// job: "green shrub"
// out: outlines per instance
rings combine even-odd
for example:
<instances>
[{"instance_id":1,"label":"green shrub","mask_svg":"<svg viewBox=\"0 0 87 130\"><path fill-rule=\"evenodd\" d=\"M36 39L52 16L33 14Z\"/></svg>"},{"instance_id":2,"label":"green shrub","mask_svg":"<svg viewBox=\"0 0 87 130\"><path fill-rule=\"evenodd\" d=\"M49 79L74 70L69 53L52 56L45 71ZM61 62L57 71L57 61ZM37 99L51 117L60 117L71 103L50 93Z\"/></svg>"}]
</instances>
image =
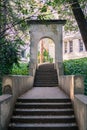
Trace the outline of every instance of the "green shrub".
<instances>
[{"instance_id":1,"label":"green shrub","mask_svg":"<svg viewBox=\"0 0 87 130\"><path fill-rule=\"evenodd\" d=\"M11 73L13 66L14 63L18 65L19 57L19 53L18 48L19 48L17 44L17 43L14 42L13 44L12 42L7 40L8 39L2 38L0 41L0 96L2 93L2 80L4 75L7 75Z\"/></svg>"},{"instance_id":2,"label":"green shrub","mask_svg":"<svg viewBox=\"0 0 87 130\"><path fill-rule=\"evenodd\" d=\"M18 66L14 64L12 71L12 73L10 74L15 75L28 75L29 74L29 70L28 65L27 63L21 63L20 63L18 68Z\"/></svg>"},{"instance_id":3,"label":"green shrub","mask_svg":"<svg viewBox=\"0 0 87 130\"><path fill-rule=\"evenodd\" d=\"M84 87L86 96L87 94L87 58L82 58L73 60L64 61L63 66L64 64L64 74L67 75L83 75L85 79L84 78L84 83L85 89Z\"/></svg>"}]
</instances>

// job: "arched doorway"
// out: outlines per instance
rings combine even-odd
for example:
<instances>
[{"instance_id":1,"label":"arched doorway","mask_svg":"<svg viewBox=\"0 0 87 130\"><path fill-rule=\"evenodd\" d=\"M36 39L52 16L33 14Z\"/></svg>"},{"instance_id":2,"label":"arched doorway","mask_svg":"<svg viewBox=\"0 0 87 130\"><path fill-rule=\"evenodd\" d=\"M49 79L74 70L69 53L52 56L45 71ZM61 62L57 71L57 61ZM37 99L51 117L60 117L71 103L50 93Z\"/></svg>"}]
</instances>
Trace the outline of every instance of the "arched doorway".
<instances>
[{"instance_id":1,"label":"arched doorway","mask_svg":"<svg viewBox=\"0 0 87 130\"><path fill-rule=\"evenodd\" d=\"M50 38L43 38L39 41L38 46L38 54L37 59L38 61L37 62L38 64L47 63L55 63L55 46L54 41Z\"/></svg>"},{"instance_id":2,"label":"arched doorway","mask_svg":"<svg viewBox=\"0 0 87 130\"><path fill-rule=\"evenodd\" d=\"M57 70L58 74L58 75L62 75L63 73L63 66L62 64L63 60L62 51L63 53L62 46L62 27L65 23L67 21L63 20L31 20L27 22L29 23L27 24L31 25L29 26L30 28L30 32L29 30L30 34L30 57L29 70L29 74L32 76L34 76L37 68L38 68L37 62L38 50L38 45L39 41L43 38L47 38L45 37L49 38L53 39L53 40L55 44L55 66Z\"/></svg>"}]
</instances>

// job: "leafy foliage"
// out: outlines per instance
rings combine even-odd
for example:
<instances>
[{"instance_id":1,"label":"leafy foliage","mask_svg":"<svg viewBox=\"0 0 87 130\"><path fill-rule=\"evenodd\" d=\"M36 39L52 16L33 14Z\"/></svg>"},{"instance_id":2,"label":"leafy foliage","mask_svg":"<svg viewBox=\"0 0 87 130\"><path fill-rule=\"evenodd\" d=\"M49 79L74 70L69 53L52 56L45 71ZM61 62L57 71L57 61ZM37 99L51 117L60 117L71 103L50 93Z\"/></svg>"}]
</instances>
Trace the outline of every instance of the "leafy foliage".
<instances>
[{"instance_id":1,"label":"leafy foliage","mask_svg":"<svg viewBox=\"0 0 87 130\"><path fill-rule=\"evenodd\" d=\"M18 5L17 1L20 1L18 0L13 2L10 0L6 1L2 0L0 2L0 95L1 93L2 79L4 75L7 75L11 73L12 72L13 64L16 64L18 67L18 62L20 58L19 56L20 52L19 51L20 45L24 45L22 44L26 42L24 42L27 36L25 34L25 39L24 36L24 32L27 28L25 27L27 27L26 22L27 21L23 20L23 17L18 17L18 11L19 11L17 7L18 7L20 6L16 6ZM26 12L21 11L21 14ZM15 6L14 6L15 4L17 5Z\"/></svg>"},{"instance_id":2,"label":"leafy foliage","mask_svg":"<svg viewBox=\"0 0 87 130\"><path fill-rule=\"evenodd\" d=\"M86 0L47 0L47 5L53 7L53 11L54 10L58 13L58 17L61 19L67 19L67 22L65 26L65 30L66 32L71 31L78 31L78 26L74 16L73 13L71 6L73 3L73 5L78 2L78 3L80 6L82 10L85 17L86 19L87 15L87 7ZM78 11L78 7L74 7L76 11L77 9Z\"/></svg>"},{"instance_id":3,"label":"leafy foliage","mask_svg":"<svg viewBox=\"0 0 87 130\"><path fill-rule=\"evenodd\" d=\"M43 57L43 62L48 62L53 63L53 59L49 54L49 52L45 49L44 48ZM38 64L40 61L40 52L38 52Z\"/></svg>"},{"instance_id":4,"label":"leafy foliage","mask_svg":"<svg viewBox=\"0 0 87 130\"><path fill-rule=\"evenodd\" d=\"M13 63L18 64L18 59L19 61L18 56L18 50L15 44L13 44L9 42L0 46L0 63L1 61L0 68L0 73L3 74L9 74L11 72L13 65Z\"/></svg>"},{"instance_id":5,"label":"leafy foliage","mask_svg":"<svg viewBox=\"0 0 87 130\"><path fill-rule=\"evenodd\" d=\"M3 44L0 44L0 95L1 93L1 89L2 83L1 85L3 76L11 73L13 66L14 63L18 65L19 57L18 44L14 43L9 42L11 41L6 41L6 39L3 39Z\"/></svg>"},{"instance_id":6,"label":"leafy foliage","mask_svg":"<svg viewBox=\"0 0 87 130\"><path fill-rule=\"evenodd\" d=\"M29 73L29 68L27 63L19 63L19 66L18 66L14 64L13 67L11 74L14 75L28 75Z\"/></svg>"},{"instance_id":7,"label":"leafy foliage","mask_svg":"<svg viewBox=\"0 0 87 130\"><path fill-rule=\"evenodd\" d=\"M64 74L67 75L83 75L85 79L84 79L85 93L87 96L87 58L80 58L82 59L78 59L65 61L64 61L63 65L64 63Z\"/></svg>"}]
</instances>

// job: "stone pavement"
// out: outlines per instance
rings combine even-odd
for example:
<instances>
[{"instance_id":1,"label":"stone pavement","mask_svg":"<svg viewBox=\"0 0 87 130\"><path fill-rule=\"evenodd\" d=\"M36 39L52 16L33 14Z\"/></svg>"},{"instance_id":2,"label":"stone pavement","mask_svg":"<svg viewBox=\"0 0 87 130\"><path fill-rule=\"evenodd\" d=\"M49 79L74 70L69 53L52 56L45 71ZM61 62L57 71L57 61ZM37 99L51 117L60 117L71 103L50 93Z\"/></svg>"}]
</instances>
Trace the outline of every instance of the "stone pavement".
<instances>
[{"instance_id":1,"label":"stone pavement","mask_svg":"<svg viewBox=\"0 0 87 130\"><path fill-rule=\"evenodd\" d=\"M33 87L32 89L27 92L23 95L20 97L24 99L30 98L28 99L42 99L42 98L46 99L44 98L49 99L49 98L52 99L50 98L54 99L52 98L59 99L64 98L62 99L67 98L69 97L58 87Z\"/></svg>"}]
</instances>

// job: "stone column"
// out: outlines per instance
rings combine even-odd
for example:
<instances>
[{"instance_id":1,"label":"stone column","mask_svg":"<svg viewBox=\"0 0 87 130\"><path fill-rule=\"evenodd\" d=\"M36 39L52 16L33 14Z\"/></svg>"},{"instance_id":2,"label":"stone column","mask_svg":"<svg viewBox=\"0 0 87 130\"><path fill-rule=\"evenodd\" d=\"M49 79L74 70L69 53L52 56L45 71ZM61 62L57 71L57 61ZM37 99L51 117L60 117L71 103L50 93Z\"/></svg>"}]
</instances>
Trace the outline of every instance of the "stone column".
<instances>
[{"instance_id":1,"label":"stone column","mask_svg":"<svg viewBox=\"0 0 87 130\"><path fill-rule=\"evenodd\" d=\"M34 34L30 33L30 57L29 70L29 75L34 76L35 74L36 69L37 65L37 47L38 49L37 44L37 40L35 40L35 37L34 39L32 35Z\"/></svg>"},{"instance_id":2,"label":"stone column","mask_svg":"<svg viewBox=\"0 0 87 130\"><path fill-rule=\"evenodd\" d=\"M58 29L58 33L57 40L54 42L56 42L55 47L55 58L56 66L58 70L57 70L59 75L63 75L63 47L62 43L63 45L62 38L62 25L59 25L57 29Z\"/></svg>"}]
</instances>

